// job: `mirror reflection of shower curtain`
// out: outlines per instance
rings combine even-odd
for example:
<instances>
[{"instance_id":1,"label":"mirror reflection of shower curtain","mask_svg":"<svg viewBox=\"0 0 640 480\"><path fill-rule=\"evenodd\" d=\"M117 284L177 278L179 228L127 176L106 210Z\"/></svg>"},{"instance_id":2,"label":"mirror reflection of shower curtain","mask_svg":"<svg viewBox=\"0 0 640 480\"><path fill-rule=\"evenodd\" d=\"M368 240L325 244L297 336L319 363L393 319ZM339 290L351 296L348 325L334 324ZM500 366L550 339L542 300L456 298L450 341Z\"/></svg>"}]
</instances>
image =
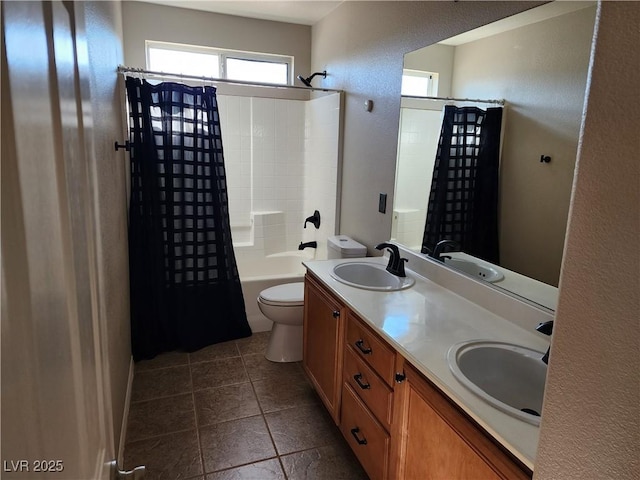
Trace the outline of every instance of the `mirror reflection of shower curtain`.
<instances>
[{"instance_id":1,"label":"mirror reflection of shower curtain","mask_svg":"<svg viewBox=\"0 0 640 480\"><path fill-rule=\"evenodd\" d=\"M208 345L251 335L245 311L244 301L232 244L221 134L215 87L192 87L168 81L154 86L144 80L127 77L126 84L130 115L131 165L131 192L129 236L132 350L135 360L151 358L160 353L175 350L193 351Z\"/></svg>"},{"instance_id":2,"label":"mirror reflection of shower curtain","mask_svg":"<svg viewBox=\"0 0 640 480\"><path fill-rule=\"evenodd\" d=\"M422 253L430 253L438 242L445 239L456 241L464 252L493 263L499 264L498 205L500 136L502 117L502 108L489 108L485 111L476 107L459 107L447 105L445 109L432 180L422 247Z\"/></svg>"}]
</instances>

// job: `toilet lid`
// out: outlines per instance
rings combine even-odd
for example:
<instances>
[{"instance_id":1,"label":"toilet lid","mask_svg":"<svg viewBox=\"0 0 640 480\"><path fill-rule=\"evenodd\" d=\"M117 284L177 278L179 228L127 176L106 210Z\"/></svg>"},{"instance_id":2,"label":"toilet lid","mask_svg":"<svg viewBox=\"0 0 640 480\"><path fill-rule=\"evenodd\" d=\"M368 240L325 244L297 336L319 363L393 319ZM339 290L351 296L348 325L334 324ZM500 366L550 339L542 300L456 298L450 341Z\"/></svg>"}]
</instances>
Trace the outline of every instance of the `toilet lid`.
<instances>
[{"instance_id":1,"label":"toilet lid","mask_svg":"<svg viewBox=\"0 0 640 480\"><path fill-rule=\"evenodd\" d=\"M259 296L260 301L268 305L283 306L302 306L304 301L304 283L299 282L297 283L283 284L268 288L262 291Z\"/></svg>"}]
</instances>

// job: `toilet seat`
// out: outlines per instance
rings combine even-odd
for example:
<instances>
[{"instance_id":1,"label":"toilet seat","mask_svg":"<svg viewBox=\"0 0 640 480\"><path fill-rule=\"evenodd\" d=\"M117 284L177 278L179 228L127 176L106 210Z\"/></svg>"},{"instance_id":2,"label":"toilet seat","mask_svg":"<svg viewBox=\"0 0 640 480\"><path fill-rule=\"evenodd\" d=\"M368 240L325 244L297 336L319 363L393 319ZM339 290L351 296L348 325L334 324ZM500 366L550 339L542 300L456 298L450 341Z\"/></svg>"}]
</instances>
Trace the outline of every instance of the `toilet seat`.
<instances>
[{"instance_id":1,"label":"toilet seat","mask_svg":"<svg viewBox=\"0 0 640 480\"><path fill-rule=\"evenodd\" d=\"M304 302L304 283L300 282L295 283L283 284L268 288L262 291L259 296L259 301L267 305L278 306L303 306Z\"/></svg>"}]
</instances>

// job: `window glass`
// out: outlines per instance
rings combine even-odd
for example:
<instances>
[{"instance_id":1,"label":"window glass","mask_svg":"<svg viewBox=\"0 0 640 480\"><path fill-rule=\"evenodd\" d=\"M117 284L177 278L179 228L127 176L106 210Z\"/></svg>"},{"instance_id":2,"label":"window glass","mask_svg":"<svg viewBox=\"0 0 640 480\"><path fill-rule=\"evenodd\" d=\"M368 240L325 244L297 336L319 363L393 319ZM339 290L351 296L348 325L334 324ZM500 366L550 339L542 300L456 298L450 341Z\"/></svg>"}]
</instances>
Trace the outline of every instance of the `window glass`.
<instances>
[{"instance_id":1,"label":"window glass","mask_svg":"<svg viewBox=\"0 0 640 480\"><path fill-rule=\"evenodd\" d=\"M152 41L147 40L146 44L147 54L147 68L152 71L244 81L288 85L291 81L291 75L293 63L293 57L288 56L250 52L243 52L207 47Z\"/></svg>"},{"instance_id":2,"label":"window glass","mask_svg":"<svg viewBox=\"0 0 640 480\"><path fill-rule=\"evenodd\" d=\"M267 83L287 85L288 81L288 65L285 63L277 63L265 61L251 60L235 58L226 58L226 79L249 81L255 81Z\"/></svg>"},{"instance_id":3,"label":"window glass","mask_svg":"<svg viewBox=\"0 0 640 480\"><path fill-rule=\"evenodd\" d=\"M193 52L170 49L165 49L153 47L148 47L148 70L199 76L220 77L220 62L219 55L209 53Z\"/></svg>"},{"instance_id":4,"label":"window glass","mask_svg":"<svg viewBox=\"0 0 640 480\"><path fill-rule=\"evenodd\" d=\"M405 69L403 70L401 95L422 97L427 96L437 96L438 92L438 74L439 73Z\"/></svg>"}]
</instances>

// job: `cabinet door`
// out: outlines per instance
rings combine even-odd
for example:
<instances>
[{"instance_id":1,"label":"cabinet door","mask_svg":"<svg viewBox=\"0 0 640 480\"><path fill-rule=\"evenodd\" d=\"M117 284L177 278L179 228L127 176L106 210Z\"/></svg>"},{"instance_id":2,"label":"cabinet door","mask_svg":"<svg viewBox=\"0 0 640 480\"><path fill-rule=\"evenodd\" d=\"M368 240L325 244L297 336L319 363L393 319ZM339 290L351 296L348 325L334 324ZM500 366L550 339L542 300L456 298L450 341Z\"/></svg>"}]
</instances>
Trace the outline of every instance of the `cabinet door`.
<instances>
[{"instance_id":1,"label":"cabinet door","mask_svg":"<svg viewBox=\"0 0 640 480\"><path fill-rule=\"evenodd\" d=\"M517 479L531 478L510 457L492 442L467 418L452 405L417 371L405 364L406 380L400 388L396 387L396 395L400 394L402 399L398 403L394 421L398 422L397 437L401 439L397 446L396 471L398 478L427 480L432 479Z\"/></svg>"},{"instance_id":2,"label":"cabinet door","mask_svg":"<svg viewBox=\"0 0 640 480\"><path fill-rule=\"evenodd\" d=\"M341 375L343 348L343 327L344 307L307 275L305 279L304 323L304 335L303 365L317 392L336 423L339 423Z\"/></svg>"}]
</instances>

